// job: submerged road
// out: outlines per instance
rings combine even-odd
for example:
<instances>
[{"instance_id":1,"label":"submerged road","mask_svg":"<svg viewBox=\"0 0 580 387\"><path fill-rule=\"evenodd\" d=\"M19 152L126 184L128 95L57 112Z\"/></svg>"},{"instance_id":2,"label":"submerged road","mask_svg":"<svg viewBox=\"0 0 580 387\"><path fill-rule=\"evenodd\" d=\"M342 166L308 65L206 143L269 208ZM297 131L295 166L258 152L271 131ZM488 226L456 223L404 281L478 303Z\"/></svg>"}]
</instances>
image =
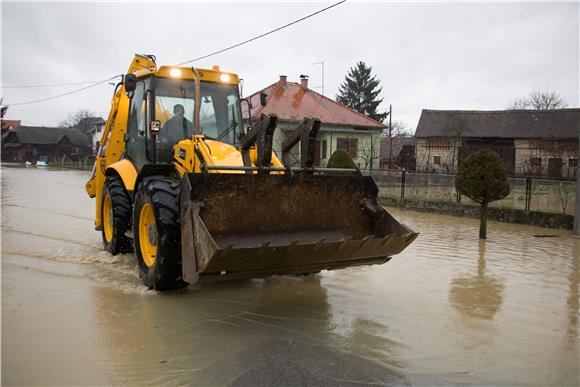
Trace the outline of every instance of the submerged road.
<instances>
[{"instance_id":1,"label":"submerged road","mask_svg":"<svg viewBox=\"0 0 580 387\"><path fill-rule=\"evenodd\" d=\"M132 255L112 256L102 250L100 234L93 229L94 202L84 194L87 172L2 167L2 385L23 385L275 385L579 385L578 329L580 262L580 239L574 239L570 232L490 222L487 242L477 240L478 220L390 209L394 216L422 234L406 251L385 265L326 272L308 278L280 277L194 286L173 294L159 294L143 288Z\"/></svg>"}]
</instances>

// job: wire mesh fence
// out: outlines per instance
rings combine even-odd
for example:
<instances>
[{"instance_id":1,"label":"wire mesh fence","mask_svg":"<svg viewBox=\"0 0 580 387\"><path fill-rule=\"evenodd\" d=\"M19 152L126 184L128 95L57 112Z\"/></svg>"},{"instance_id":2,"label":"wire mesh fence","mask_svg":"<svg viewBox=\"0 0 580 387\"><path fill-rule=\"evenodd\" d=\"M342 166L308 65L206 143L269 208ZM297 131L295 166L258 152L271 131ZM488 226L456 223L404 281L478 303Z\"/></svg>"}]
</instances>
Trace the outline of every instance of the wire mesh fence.
<instances>
[{"instance_id":1,"label":"wire mesh fence","mask_svg":"<svg viewBox=\"0 0 580 387\"><path fill-rule=\"evenodd\" d=\"M504 199L491 203L490 207L500 207L534 211L548 212L574 215L575 209L575 202L576 182L572 180L551 179L536 177L509 177L508 181L510 185L510 194ZM388 171L371 171L369 175L373 176L380 190L379 195L393 198L425 200L455 201L465 203L476 204L466 197L458 195L455 186L455 174L443 174L412 172Z\"/></svg>"},{"instance_id":2,"label":"wire mesh fence","mask_svg":"<svg viewBox=\"0 0 580 387\"><path fill-rule=\"evenodd\" d=\"M95 162L94 157L89 157L81 159L76 160L66 159L58 159L49 161L48 164L49 166L54 167L70 169L88 170L92 170L93 166Z\"/></svg>"}]
</instances>

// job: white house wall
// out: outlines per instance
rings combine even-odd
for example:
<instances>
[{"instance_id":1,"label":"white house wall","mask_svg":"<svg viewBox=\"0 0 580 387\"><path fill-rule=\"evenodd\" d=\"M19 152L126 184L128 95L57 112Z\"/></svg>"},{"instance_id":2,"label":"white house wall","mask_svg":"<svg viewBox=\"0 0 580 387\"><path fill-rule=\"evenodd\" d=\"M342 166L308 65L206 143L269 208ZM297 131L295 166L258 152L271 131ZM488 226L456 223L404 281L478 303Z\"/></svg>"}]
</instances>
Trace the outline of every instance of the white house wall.
<instances>
[{"instance_id":1,"label":"white house wall","mask_svg":"<svg viewBox=\"0 0 580 387\"><path fill-rule=\"evenodd\" d=\"M358 154L354 161L362 169L367 163L369 169L378 169L380 164L380 130L364 131L346 128L341 126L328 125L323 123L317 137L317 141L327 141L327 153L325 158L321 151L320 165L325 167L330 156L337 148L337 139L341 138L358 139ZM273 141L273 148L279 158L281 158L281 145L289 130L294 128L299 124L286 122L279 122ZM299 143L291 152L296 160L299 160Z\"/></svg>"}]
</instances>

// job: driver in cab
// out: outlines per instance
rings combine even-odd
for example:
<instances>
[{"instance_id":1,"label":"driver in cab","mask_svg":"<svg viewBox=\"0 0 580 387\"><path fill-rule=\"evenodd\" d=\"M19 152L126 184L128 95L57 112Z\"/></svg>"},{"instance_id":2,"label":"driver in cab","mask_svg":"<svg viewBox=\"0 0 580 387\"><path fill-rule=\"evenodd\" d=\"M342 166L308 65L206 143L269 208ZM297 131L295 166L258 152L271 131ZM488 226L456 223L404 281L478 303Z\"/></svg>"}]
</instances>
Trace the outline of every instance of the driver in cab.
<instances>
[{"instance_id":1,"label":"driver in cab","mask_svg":"<svg viewBox=\"0 0 580 387\"><path fill-rule=\"evenodd\" d=\"M167 121L163 127L161 132L166 141L173 145L183 139L190 137L193 129L193 124L188 120L184 116L185 111L183 105L179 104L175 104L173 110L174 116Z\"/></svg>"}]
</instances>

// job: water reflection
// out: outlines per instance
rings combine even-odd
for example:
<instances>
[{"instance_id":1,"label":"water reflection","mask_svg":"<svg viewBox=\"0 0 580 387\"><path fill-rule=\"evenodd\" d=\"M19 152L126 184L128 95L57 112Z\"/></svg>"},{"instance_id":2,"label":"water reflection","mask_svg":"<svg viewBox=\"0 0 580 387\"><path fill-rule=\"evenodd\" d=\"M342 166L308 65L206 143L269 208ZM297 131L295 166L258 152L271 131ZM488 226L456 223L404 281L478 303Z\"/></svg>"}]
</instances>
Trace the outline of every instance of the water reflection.
<instances>
[{"instance_id":1,"label":"water reflection","mask_svg":"<svg viewBox=\"0 0 580 387\"><path fill-rule=\"evenodd\" d=\"M452 306L465 315L478 318L491 319L496 315L502 304L504 287L503 283L499 280L486 274L486 260L485 256L486 248L486 240L479 240L479 253L477 271L477 275L473 275L455 278L452 280L451 285L449 299Z\"/></svg>"},{"instance_id":2,"label":"water reflection","mask_svg":"<svg viewBox=\"0 0 580 387\"><path fill-rule=\"evenodd\" d=\"M375 363L349 353L335 350L342 345L332 332L326 292L321 276L305 278L280 277L265 280L241 281L211 284L170 295L120 295L106 287L95 288L95 310L103 352L112 383L195 384L221 385L231 383L238 385L278 384L284 380L317 384L339 383L344 380L367 382L374 380L388 380L405 385L404 378L393 372L384 370ZM361 322L361 328L353 339L365 341L363 332L371 322Z\"/></svg>"},{"instance_id":3,"label":"water reflection","mask_svg":"<svg viewBox=\"0 0 580 387\"><path fill-rule=\"evenodd\" d=\"M66 171L14 170L2 169L2 291L2 319L3 382L22 385L184 385L281 385L404 384L409 380L418 385L459 383L482 385L579 385L579 325L580 239L573 239L568 231L560 230L557 238L534 238L547 230L492 221L490 239L477 246L477 220L393 209L394 216L422 231L416 242L386 265L336 271L305 279L285 277L207 285L168 295L145 291L137 275L133 256L111 256L101 250L100 234L93 232L94 203L88 200L82 188L87 177Z\"/></svg>"},{"instance_id":4,"label":"water reflection","mask_svg":"<svg viewBox=\"0 0 580 387\"><path fill-rule=\"evenodd\" d=\"M580 240L576 239L573 243L572 252L571 272L568 278L569 280L569 294L567 300L568 313L567 342L567 346L573 350L577 348L578 342L578 327L579 305L580 254ZM578 360L578 352L575 352L576 359Z\"/></svg>"}]
</instances>

